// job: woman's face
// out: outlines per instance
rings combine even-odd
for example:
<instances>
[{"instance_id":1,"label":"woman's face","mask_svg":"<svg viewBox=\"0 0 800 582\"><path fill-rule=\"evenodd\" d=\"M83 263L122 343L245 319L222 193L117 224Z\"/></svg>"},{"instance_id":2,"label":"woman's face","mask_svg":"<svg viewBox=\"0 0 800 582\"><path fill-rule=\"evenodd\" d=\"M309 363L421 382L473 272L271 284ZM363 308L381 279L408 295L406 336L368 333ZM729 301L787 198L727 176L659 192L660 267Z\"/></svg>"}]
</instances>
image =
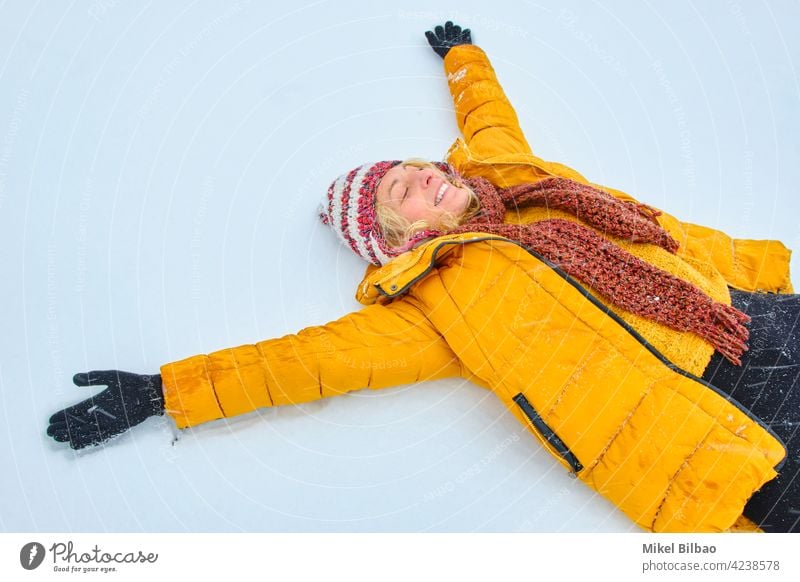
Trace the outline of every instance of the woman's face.
<instances>
[{"instance_id":1,"label":"woman's face","mask_svg":"<svg viewBox=\"0 0 800 582\"><path fill-rule=\"evenodd\" d=\"M468 190L457 187L448 181L444 174L435 168L423 168L400 164L389 170L379 182L376 194L376 203L386 206L411 223L423 220L432 228L439 228L442 216L446 213L459 217L466 211L470 198Z\"/></svg>"}]
</instances>

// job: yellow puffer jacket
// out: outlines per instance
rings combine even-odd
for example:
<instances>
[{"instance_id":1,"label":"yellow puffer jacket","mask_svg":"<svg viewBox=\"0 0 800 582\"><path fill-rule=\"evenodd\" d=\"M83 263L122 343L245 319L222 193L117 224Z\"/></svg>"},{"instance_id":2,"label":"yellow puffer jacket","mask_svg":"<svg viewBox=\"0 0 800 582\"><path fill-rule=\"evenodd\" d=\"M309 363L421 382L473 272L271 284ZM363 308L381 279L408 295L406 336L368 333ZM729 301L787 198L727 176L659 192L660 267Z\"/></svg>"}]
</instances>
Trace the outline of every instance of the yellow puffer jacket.
<instances>
[{"instance_id":1,"label":"yellow puffer jacket","mask_svg":"<svg viewBox=\"0 0 800 582\"><path fill-rule=\"evenodd\" d=\"M713 349L693 333L679 333L608 305L583 285L516 243L494 236L474 233L441 237L400 256L382 268L369 268L356 297L366 307L325 325L304 329L297 334L193 357L161 367L167 410L181 428L270 406L305 402L362 388L375 389L461 375L492 391L566 469L610 500L644 529L654 531L723 531L736 523L748 498L776 474L775 469L786 454L782 443L761 423L699 379ZM586 181L568 167L535 158L483 52L475 46L453 48L444 60L463 138L450 149L449 161L467 176L482 175L501 187L557 175ZM778 242L734 241L721 233L661 215L662 223L683 245L677 257L652 245L623 245L638 256L697 285L718 300L730 302L726 286L789 293L788 251ZM507 220L538 220L558 213L534 208Z\"/></svg>"}]
</instances>

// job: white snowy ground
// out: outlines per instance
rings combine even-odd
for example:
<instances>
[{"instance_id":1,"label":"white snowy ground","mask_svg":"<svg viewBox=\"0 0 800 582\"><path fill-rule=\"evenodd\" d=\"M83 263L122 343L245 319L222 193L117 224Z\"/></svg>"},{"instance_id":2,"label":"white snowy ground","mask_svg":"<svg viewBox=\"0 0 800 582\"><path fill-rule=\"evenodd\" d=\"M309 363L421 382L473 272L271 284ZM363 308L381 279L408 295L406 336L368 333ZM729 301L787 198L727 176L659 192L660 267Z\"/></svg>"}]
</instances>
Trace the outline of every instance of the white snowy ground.
<instances>
[{"instance_id":1,"label":"white snowy ground","mask_svg":"<svg viewBox=\"0 0 800 582\"><path fill-rule=\"evenodd\" d=\"M0 530L8 532L448 531L627 532L638 528L550 459L491 394L460 380L353 394L294 408L270 409L176 434L167 421L153 419L105 447L78 455L43 434L49 414L89 395L70 384L73 372L111 368L154 373L163 362L292 332L359 308L352 295L364 268L316 220L316 206L333 177L366 160L419 156L439 160L457 134L440 59L427 46L422 32L449 18L472 29L474 41L488 52L536 153L575 167L595 182L621 188L686 220L716 227L743 238L778 238L800 248L798 182L800 178L799 5L789 0L682 2L475 1L337 2L76 2L9 0L0 3L0 204L2 336L0 346Z\"/></svg>"}]
</instances>

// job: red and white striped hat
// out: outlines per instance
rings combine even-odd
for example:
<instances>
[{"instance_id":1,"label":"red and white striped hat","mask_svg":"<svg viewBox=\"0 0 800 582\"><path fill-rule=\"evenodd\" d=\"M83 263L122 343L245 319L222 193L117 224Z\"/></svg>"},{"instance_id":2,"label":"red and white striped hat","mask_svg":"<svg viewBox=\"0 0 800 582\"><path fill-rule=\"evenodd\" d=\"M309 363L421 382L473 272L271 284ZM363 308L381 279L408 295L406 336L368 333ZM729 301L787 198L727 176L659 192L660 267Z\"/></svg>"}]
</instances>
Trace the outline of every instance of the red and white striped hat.
<instances>
[{"instance_id":1,"label":"red and white striped hat","mask_svg":"<svg viewBox=\"0 0 800 582\"><path fill-rule=\"evenodd\" d=\"M332 227L338 238L362 258L378 266L384 265L400 253L397 249L389 248L383 236L375 213L375 198L379 182L390 169L402 162L398 160L393 160L361 165L350 172L339 177L330 186L327 193L327 201L320 208L320 218L323 223Z\"/></svg>"}]
</instances>

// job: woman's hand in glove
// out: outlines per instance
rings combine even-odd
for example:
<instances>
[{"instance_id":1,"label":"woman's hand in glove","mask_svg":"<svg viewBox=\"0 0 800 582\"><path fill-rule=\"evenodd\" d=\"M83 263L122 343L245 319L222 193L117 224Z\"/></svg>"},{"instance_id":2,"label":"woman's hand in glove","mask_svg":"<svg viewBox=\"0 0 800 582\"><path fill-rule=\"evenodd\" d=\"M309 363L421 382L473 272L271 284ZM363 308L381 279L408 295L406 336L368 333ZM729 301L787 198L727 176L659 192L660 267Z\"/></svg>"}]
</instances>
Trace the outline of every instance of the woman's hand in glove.
<instances>
[{"instance_id":1,"label":"woman's hand in glove","mask_svg":"<svg viewBox=\"0 0 800 582\"><path fill-rule=\"evenodd\" d=\"M426 37L433 50L444 59L449 50L454 46L468 44L472 44L470 29L462 29L459 25L454 25L452 21L447 21L444 26L436 26L434 31L426 31Z\"/></svg>"},{"instance_id":2,"label":"woman's hand in glove","mask_svg":"<svg viewBox=\"0 0 800 582\"><path fill-rule=\"evenodd\" d=\"M161 375L141 375L114 370L75 374L73 378L74 385L81 387L108 386L102 392L79 403L58 412L50 417L47 434L60 442L68 442L73 449L79 449L92 445L99 444L139 424L149 417L164 414L164 405Z\"/></svg>"}]
</instances>

